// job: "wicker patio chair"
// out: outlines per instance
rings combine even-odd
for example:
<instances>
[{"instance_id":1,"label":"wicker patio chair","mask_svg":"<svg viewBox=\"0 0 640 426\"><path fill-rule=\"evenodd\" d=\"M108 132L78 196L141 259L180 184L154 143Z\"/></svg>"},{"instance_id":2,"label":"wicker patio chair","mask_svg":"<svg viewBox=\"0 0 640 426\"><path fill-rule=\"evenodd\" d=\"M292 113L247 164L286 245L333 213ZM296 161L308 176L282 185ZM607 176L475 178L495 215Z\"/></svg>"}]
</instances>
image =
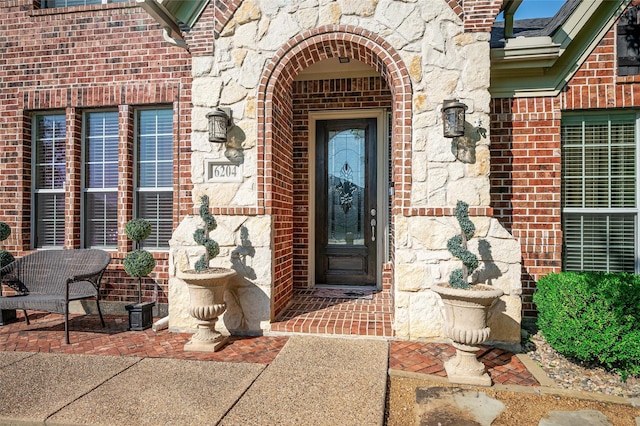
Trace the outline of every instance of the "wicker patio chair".
<instances>
[{"instance_id":1,"label":"wicker patio chair","mask_svg":"<svg viewBox=\"0 0 640 426\"><path fill-rule=\"evenodd\" d=\"M96 249L77 249L73 250L43 250L34 252L18 259L0 270L0 282L14 289L17 294L2 296L0 285L0 309L15 309L24 310L27 324L29 320L25 310L34 310L64 314L65 325L66 343L69 344L69 302L75 300L95 298L98 312L103 329L105 324L100 307L99 300L100 282L103 274L111 259L109 254L105 251Z\"/></svg>"}]
</instances>

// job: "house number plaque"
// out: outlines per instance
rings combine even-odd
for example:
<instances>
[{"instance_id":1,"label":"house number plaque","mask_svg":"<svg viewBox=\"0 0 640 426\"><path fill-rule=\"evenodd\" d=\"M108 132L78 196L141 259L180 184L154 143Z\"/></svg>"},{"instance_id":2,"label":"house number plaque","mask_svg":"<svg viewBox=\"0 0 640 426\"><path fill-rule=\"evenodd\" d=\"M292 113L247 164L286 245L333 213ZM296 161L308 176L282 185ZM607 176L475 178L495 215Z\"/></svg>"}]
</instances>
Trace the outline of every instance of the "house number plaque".
<instances>
[{"instance_id":1,"label":"house number plaque","mask_svg":"<svg viewBox=\"0 0 640 426\"><path fill-rule=\"evenodd\" d=\"M207 180L210 182L242 182L243 180L242 166L227 162L209 162L207 168L208 172L208 176Z\"/></svg>"}]
</instances>

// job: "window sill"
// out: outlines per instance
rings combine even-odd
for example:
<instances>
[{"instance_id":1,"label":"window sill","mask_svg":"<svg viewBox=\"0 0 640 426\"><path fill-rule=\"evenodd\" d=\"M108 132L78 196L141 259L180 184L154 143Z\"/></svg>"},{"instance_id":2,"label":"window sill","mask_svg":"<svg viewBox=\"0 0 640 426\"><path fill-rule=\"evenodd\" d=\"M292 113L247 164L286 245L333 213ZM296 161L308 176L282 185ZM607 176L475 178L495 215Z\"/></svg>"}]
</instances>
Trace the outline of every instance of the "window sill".
<instances>
[{"instance_id":1,"label":"window sill","mask_svg":"<svg viewBox=\"0 0 640 426\"><path fill-rule=\"evenodd\" d=\"M153 256L154 260L169 260L169 249L147 249ZM124 252L107 250L110 254L113 259L124 259L130 252Z\"/></svg>"}]
</instances>

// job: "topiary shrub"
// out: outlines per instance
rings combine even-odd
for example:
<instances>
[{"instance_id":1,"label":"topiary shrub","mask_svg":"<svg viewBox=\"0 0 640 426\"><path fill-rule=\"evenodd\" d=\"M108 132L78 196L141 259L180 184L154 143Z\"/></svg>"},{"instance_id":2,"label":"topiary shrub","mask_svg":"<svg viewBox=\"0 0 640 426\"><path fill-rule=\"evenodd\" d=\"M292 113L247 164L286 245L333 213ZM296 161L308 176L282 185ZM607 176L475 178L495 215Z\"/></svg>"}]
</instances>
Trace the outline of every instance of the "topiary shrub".
<instances>
[{"instance_id":1,"label":"topiary shrub","mask_svg":"<svg viewBox=\"0 0 640 426\"><path fill-rule=\"evenodd\" d=\"M147 276L151 272L155 266L155 260L150 252L139 248L139 242L149 237L151 233L152 229L151 223L147 219L141 218L136 218L127 222L125 229L127 236L135 242L135 250L127 254L123 262L123 266L126 273L131 276L138 278L138 303L142 303L142 278Z\"/></svg>"},{"instance_id":2,"label":"topiary shrub","mask_svg":"<svg viewBox=\"0 0 640 426\"><path fill-rule=\"evenodd\" d=\"M0 268L10 264L15 260L14 256L6 250L0 250ZM11 234L11 229L9 225L4 222L0 222L0 241L6 240Z\"/></svg>"},{"instance_id":3,"label":"topiary shrub","mask_svg":"<svg viewBox=\"0 0 640 426\"><path fill-rule=\"evenodd\" d=\"M155 266L155 260L150 252L138 249L128 253L123 262L125 272L130 276L140 278L145 277L152 271Z\"/></svg>"},{"instance_id":4,"label":"topiary shrub","mask_svg":"<svg viewBox=\"0 0 640 426\"><path fill-rule=\"evenodd\" d=\"M634 274L594 272L565 272L550 274L538 280L533 299L538 309L538 326L548 343L557 351L565 356L588 362L596 362L608 368L619 370L624 379L628 375L640 376L640 277Z\"/></svg>"},{"instance_id":5,"label":"topiary shrub","mask_svg":"<svg viewBox=\"0 0 640 426\"><path fill-rule=\"evenodd\" d=\"M218 255L220 250L218 243L209 237L210 232L216 229L217 225L214 217L209 210L209 198L206 194L201 197L201 205L199 209L199 213L204 222L203 227L196 229L193 236L196 243L204 246L205 252L197 262L195 263L194 268L196 272L202 272L209 269L209 262Z\"/></svg>"},{"instance_id":6,"label":"topiary shrub","mask_svg":"<svg viewBox=\"0 0 640 426\"><path fill-rule=\"evenodd\" d=\"M9 225L8 224L4 222L0 222L0 241L3 241L7 239L11 234L11 229Z\"/></svg>"},{"instance_id":7,"label":"topiary shrub","mask_svg":"<svg viewBox=\"0 0 640 426\"><path fill-rule=\"evenodd\" d=\"M0 250L0 268L1 268L8 265L14 261L15 259L13 255L7 251L5 250Z\"/></svg>"},{"instance_id":8,"label":"topiary shrub","mask_svg":"<svg viewBox=\"0 0 640 426\"><path fill-rule=\"evenodd\" d=\"M461 234L455 236L448 240L447 245L448 250L456 257L462 261L464 267L456 269L450 274L449 285L455 288L470 288L471 284L469 283L468 278L479 265L478 257L467 249L467 241L471 239L475 232L475 226L469 219L468 204L462 201L458 201L455 210L455 215L461 229Z\"/></svg>"},{"instance_id":9,"label":"topiary shrub","mask_svg":"<svg viewBox=\"0 0 640 426\"><path fill-rule=\"evenodd\" d=\"M131 220L126 224L125 231L128 238L134 241L138 242L143 240L149 237L152 231L152 227L150 222L146 219L142 218L137 218Z\"/></svg>"}]
</instances>

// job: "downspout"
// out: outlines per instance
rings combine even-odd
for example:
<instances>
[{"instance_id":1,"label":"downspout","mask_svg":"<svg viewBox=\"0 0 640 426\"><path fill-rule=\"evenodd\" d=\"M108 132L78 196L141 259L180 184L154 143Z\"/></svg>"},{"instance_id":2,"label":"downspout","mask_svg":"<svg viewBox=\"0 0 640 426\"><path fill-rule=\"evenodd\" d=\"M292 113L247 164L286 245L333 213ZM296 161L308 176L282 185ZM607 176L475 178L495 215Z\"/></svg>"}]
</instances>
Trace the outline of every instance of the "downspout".
<instances>
[{"instance_id":1,"label":"downspout","mask_svg":"<svg viewBox=\"0 0 640 426\"><path fill-rule=\"evenodd\" d=\"M136 3L142 7L150 16L162 26L164 40L173 45L189 50L188 46L182 36L182 32L176 19L163 5L154 0L136 0Z\"/></svg>"},{"instance_id":2,"label":"downspout","mask_svg":"<svg viewBox=\"0 0 640 426\"><path fill-rule=\"evenodd\" d=\"M179 39L172 37L171 36L171 29L168 27L163 27L163 36L164 40L171 44L183 48L188 51L189 51L188 45L186 43L183 39Z\"/></svg>"}]
</instances>

